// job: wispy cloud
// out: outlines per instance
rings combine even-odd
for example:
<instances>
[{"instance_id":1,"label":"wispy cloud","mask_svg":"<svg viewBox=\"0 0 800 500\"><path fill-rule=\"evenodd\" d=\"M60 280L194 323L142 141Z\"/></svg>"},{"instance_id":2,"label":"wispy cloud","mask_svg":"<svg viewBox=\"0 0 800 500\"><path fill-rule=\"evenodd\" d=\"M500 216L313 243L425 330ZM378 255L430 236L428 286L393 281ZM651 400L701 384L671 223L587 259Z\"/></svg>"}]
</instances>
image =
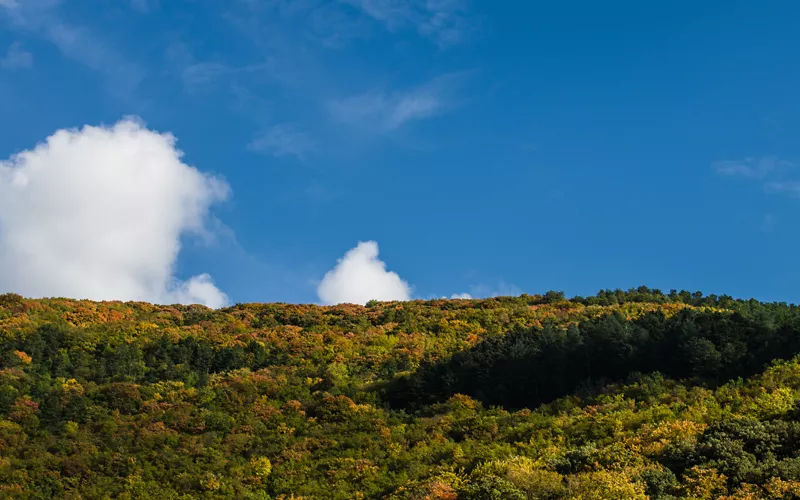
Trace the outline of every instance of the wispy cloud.
<instances>
[{"instance_id":1,"label":"wispy cloud","mask_svg":"<svg viewBox=\"0 0 800 500\"><path fill-rule=\"evenodd\" d=\"M292 39L296 42L312 41L329 48L342 49L355 40L368 38L374 31L371 18L337 0L238 0L238 5L245 8L246 16L234 9L225 16L252 35L254 30L261 41L268 40L273 45L282 46L284 39Z\"/></svg>"},{"instance_id":2,"label":"wispy cloud","mask_svg":"<svg viewBox=\"0 0 800 500\"><path fill-rule=\"evenodd\" d=\"M133 9L141 13L145 14L151 12L159 7L159 0L130 0L130 4Z\"/></svg>"},{"instance_id":3,"label":"wispy cloud","mask_svg":"<svg viewBox=\"0 0 800 500\"><path fill-rule=\"evenodd\" d=\"M760 159L748 158L741 161L725 161L717 162L712 166L717 173L724 176L748 179L760 182L767 192L784 193L800 197L800 179L797 174L795 163L773 157L766 157Z\"/></svg>"},{"instance_id":4,"label":"wispy cloud","mask_svg":"<svg viewBox=\"0 0 800 500\"><path fill-rule=\"evenodd\" d=\"M337 49L341 49L356 41L369 38L373 31L369 25L373 24L361 16L352 15L335 3L329 3L318 6L308 13L307 22L310 37L317 40L325 47Z\"/></svg>"},{"instance_id":5,"label":"wispy cloud","mask_svg":"<svg viewBox=\"0 0 800 500\"><path fill-rule=\"evenodd\" d=\"M313 140L308 133L300 130L293 123L286 123L270 127L253 140L247 147L252 151L269 154L278 157L293 156L301 160L305 160L306 155L315 150L316 146Z\"/></svg>"},{"instance_id":6,"label":"wispy cloud","mask_svg":"<svg viewBox=\"0 0 800 500\"><path fill-rule=\"evenodd\" d=\"M221 76L227 73L229 69L226 65L219 62L214 62L208 61L202 62L195 59L194 55L187 45L183 43L174 43L167 47L165 57L171 73L176 74L180 77L184 89L191 94L205 88L209 88Z\"/></svg>"},{"instance_id":7,"label":"wispy cloud","mask_svg":"<svg viewBox=\"0 0 800 500\"><path fill-rule=\"evenodd\" d=\"M716 162L713 166L714 170L719 174L729 176L742 177L756 179L764 179L771 176L778 175L794 167L792 162L781 160L775 157L766 157L759 159L749 158L739 161L724 161Z\"/></svg>"},{"instance_id":8,"label":"wispy cloud","mask_svg":"<svg viewBox=\"0 0 800 500\"><path fill-rule=\"evenodd\" d=\"M450 98L454 81L454 75L448 75L433 80L422 86L409 90L390 93L380 92L370 92L327 102L327 108L331 116L337 121L371 130L386 132L397 129L410 122L428 118L441 114L452 106Z\"/></svg>"},{"instance_id":9,"label":"wispy cloud","mask_svg":"<svg viewBox=\"0 0 800 500\"><path fill-rule=\"evenodd\" d=\"M13 0L0 0L0 5L7 13L14 27L53 43L65 56L103 75L107 82L111 93L119 97L128 97L144 79L146 72L138 65L129 61L119 53L113 50L105 40L99 38L86 28L70 24L63 20L59 14L60 0L27 0L20 2Z\"/></svg>"},{"instance_id":10,"label":"wispy cloud","mask_svg":"<svg viewBox=\"0 0 800 500\"><path fill-rule=\"evenodd\" d=\"M341 189L327 185L317 180L312 180L303 192L306 197L315 202L322 203L327 203L340 198L345 195L345 191Z\"/></svg>"},{"instance_id":11,"label":"wispy cloud","mask_svg":"<svg viewBox=\"0 0 800 500\"><path fill-rule=\"evenodd\" d=\"M786 180L782 181L773 181L765 183L764 187L768 192L777 193L783 193L800 197L800 181L796 180Z\"/></svg>"},{"instance_id":12,"label":"wispy cloud","mask_svg":"<svg viewBox=\"0 0 800 500\"><path fill-rule=\"evenodd\" d=\"M221 77L230 72L231 68L221 63L213 62L202 62L189 65L182 70L181 75L182 81L185 89L192 92L211 85Z\"/></svg>"},{"instance_id":13,"label":"wispy cloud","mask_svg":"<svg viewBox=\"0 0 800 500\"><path fill-rule=\"evenodd\" d=\"M776 218L771 214L766 214L763 218L762 224L761 226L761 230L766 233L771 233L775 231L777 224Z\"/></svg>"},{"instance_id":14,"label":"wispy cloud","mask_svg":"<svg viewBox=\"0 0 800 500\"><path fill-rule=\"evenodd\" d=\"M372 27L379 25L392 33L413 32L426 39L430 40L442 49L464 42L478 28L466 0L238 0L251 12L270 16L285 21L299 22L304 26L303 36L320 41L324 46L340 48L355 40L369 38L375 31Z\"/></svg>"},{"instance_id":15,"label":"wispy cloud","mask_svg":"<svg viewBox=\"0 0 800 500\"><path fill-rule=\"evenodd\" d=\"M381 23L389 30L393 32L411 28L416 30L420 35L433 41L441 48L449 47L464 41L469 33L474 30L475 26L469 15L469 9L467 3L462 0L341 0L342 2L358 9L373 19Z\"/></svg>"},{"instance_id":16,"label":"wispy cloud","mask_svg":"<svg viewBox=\"0 0 800 500\"><path fill-rule=\"evenodd\" d=\"M12 70L19 69L29 69L33 67L33 57L31 53L22 49L22 46L20 42L14 42L9 47L5 56L0 59L0 68Z\"/></svg>"},{"instance_id":17,"label":"wispy cloud","mask_svg":"<svg viewBox=\"0 0 800 500\"><path fill-rule=\"evenodd\" d=\"M435 95L416 96L412 94L397 94L389 96L384 94L369 93L332 101L328 105L329 112L336 120L344 123L387 131L396 129L409 121L430 117L436 114L442 108L442 101Z\"/></svg>"},{"instance_id":18,"label":"wispy cloud","mask_svg":"<svg viewBox=\"0 0 800 500\"><path fill-rule=\"evenodd\" d=\"M269 72L274 68L270 60L260 63L237 67L217 61L198 61L188 46L183 43L174 43L167 48L165 56L172 73L179 75L185 91L189 93L197 93L215 88L216 85L222 82L227 82L233 90L236 85L234 80L238 75Z\"/></svg>"}]
</instances>

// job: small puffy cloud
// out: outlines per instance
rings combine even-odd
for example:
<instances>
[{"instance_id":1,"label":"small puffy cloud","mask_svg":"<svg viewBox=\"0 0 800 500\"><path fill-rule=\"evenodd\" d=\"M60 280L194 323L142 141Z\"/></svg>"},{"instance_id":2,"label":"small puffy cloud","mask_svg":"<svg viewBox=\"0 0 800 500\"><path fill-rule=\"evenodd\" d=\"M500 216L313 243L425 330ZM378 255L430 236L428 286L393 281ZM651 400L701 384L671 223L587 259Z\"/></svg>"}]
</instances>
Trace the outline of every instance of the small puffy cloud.
<instances>
[{"instance_id":1,"label":"small puffy cloud","mask_svg":"<svg viewBox=\"0 0 800 500\"><path fill-rule=\"evenodd\" d=\"M470 287L472 297L488 297L511 296L520 296L523 292L520 288L512 284L509 284L501 281L497 285L491 286L483 284L477 285Z\"/></svg>"},{"instance_id":2,"label":"small puffy cloud","mask_svg":"<svg viewBox=\"0 0 800 500\"><path fill-rule=\"evenodd\" d=\"M306 154L315 150L316 146L314 142L307 133L297 129L294 124L287 123L270 127L252 141L247 147L252 151L268 154L278 157L289 156L294 156L300 160L304 160Z\"/></svg>"},{"instance_id":3,"label":"small puffy cloud","mask_svg":"<svg viewBox=\"0 0 800 500\"><path fill-rule=\"evenodd\" d=\"M220 290L215 285L210 275L204 273L200 275L192 277L188 280L184 282L174 281L171 289L169 302L186 304L199 303L214 308L222 307L228 303L228 297Z\"/></svg>"},{"instance_id":4,"label":"small puffy cloud","mask_svg":"<svg viewBox=\"0 0 800 500\"><path fill-rule=\"evenodd\" d=\"M326 304L353 303L365 305L369 300L390 301L400 301L411 300L411 288L407 282L401 279L399 275L386 269L386 264L378 258L379 252L378 244L374 241L358 242L356 247L348 251L343 258L339 259L336 266L326 274L318 287L317 292L320 300Z\"/></svg>"},{"instance_id":5,"label":"small puffy cloud","mask_svg":"<svg viewBox=\"0 0 800 500\"><path fill-rule=\"evenodd\" d=\"M472 299L473 297L468 293L457 293L459 294L454 294L449 298L454 299Z\"/></svg>"},{"instance_id":6,"label":"small puffy cloud","mask_svg":"<svg viewBox=\"0 0 800 500\"><path fill-rule=\"evenodd\" d=\"M20 42L14 42L9 47L4 57L0 58L0 68L12 70L19 69L29 69L33 67L33 57L31 53L23 49Z\"/></svg>"},{"instance_id":7,"label":"small puffy cloud","mask_svg":"<svg viewBox=\"0 0 800 500\"><path fill-rule=\"evenodd\" d=\"M126 119L114 125L58 131L31 150L24 151L0 163L0 292L14 292L33 297L56 296L102 300L138 300L162 303L202 303L211 307L222 307L228 299L205 273L181 283L173 275L182 235L190 233L203 234L210 206L228 195L228 185L223 181L202 173L181 161L182 155L173 136L148 130L140 121Z\"/></svg>"}]
</instances>

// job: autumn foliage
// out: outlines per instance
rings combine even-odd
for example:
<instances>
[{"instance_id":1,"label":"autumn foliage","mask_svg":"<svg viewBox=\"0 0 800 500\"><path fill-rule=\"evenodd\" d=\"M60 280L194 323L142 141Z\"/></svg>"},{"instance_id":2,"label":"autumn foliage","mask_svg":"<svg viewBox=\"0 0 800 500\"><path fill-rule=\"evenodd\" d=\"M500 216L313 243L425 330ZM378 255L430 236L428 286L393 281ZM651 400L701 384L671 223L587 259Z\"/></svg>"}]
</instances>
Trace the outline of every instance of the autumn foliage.
<instances>
[{"instance_id":1,"label":"autumn foliage","mask_svg":"<svg viewBox=\"0 0 800 500\"><path fill-rule=\"evenodd\" d=\"M558 292L478 300L444 300L338 305L240 304L226 309L58 299L31 300L12 294L0 295L0 498L58 498L443 499L787 499L800 497L800 315L798 307L683 292L663 293L643 287L568 299Z\"/></svg>"}]
</instances>

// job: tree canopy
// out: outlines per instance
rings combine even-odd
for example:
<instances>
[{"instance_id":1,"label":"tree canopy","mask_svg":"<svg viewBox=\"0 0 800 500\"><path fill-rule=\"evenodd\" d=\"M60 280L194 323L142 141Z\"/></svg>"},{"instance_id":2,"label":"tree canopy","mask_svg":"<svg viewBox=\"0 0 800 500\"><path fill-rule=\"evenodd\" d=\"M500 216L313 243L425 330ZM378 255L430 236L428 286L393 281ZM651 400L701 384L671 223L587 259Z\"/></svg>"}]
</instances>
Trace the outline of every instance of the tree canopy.
<instances>
[{"instance_id":1,"label":"tree canopy","mask_svg":"<svg viewBox=\"0 0 800 500\"><path fill-rule=\"evenodd\" d=\"M219 310L193 306L25 298L12 294L0 295L0 498L253 498L536 499L667 498L790 499L800 495L800 310L795 305L641 288L568 299L560 292L476 300L440 300L339 305L242 304Z\"/></svg>"}]
</instances>

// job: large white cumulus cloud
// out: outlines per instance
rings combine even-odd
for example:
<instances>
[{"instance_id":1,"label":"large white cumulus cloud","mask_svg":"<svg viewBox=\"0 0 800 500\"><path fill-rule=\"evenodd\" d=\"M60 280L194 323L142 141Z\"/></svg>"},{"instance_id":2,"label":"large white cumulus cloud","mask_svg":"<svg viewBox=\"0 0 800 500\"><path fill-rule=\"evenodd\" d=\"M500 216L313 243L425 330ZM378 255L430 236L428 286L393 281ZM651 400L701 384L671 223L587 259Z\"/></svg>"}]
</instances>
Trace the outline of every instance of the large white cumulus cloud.
<instances>
[{"instance_id":1,"label":"large white cumulus cloud","mask_svg":"<svg viewBox=\"0 0 800 500\"><path fill-rule=\"evenodd\" d=\"M211 204L228 196L228 184L183 163L174 136L150 131L136 119L125 119L112 126L58 131L34 148L0 162L0 292L14 292L33 297L58 296L99 300L139 300L163 303L202 303L212 307L222 307L228 299L205 273L181 283L173 277L173 270L180 248L180 235L191 232L202 232Z\"/></svg>"},{"instance_id":2,"label":"large white cumulus cloud","mask_svg":"<svg viewBox=\"0 0 800 500\"><path fill-rule=\"evenodd\" d=\"M327 272L317 289L319 299L326 304L352 303L364 305L371 300L389 301L396 300L409 300L411 296L411 289L407 282L403 281L398 274L386 270L386 264L378 258L379 252L378 244L374 241L360 242L356 247L348 251L343 258L338 260L337 265L331 270Z\"/></svg>"}]
</instances>

